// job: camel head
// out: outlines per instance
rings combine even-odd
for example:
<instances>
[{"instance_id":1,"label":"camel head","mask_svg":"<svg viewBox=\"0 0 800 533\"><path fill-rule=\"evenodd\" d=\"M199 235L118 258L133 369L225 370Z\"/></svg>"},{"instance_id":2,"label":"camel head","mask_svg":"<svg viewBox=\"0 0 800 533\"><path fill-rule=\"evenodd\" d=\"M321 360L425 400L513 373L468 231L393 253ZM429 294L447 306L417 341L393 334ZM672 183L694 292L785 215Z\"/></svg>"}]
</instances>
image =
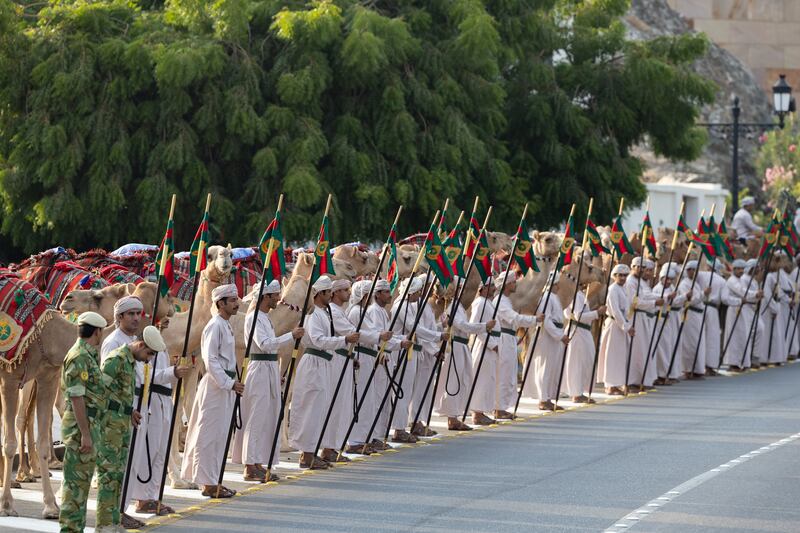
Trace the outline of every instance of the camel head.
<instances>
[{"instance_id":1,"label":"camel head","mask_svg":"<svg viewBox=\"0 0 800 533\"><path fill-rule=\"evenodd\" d=\"M561 243L561 239L555 232L545 232L533 231L533 237L534 241L533 243L534 251L537 256L554 258L558 254Z\"/></svg>"},{"instance_id":2,"label":"camel head","mask_svg":"<svg viewBox=\"0 0 800 533\"><path fill-rule=\"evenodd\" d=\"M336 247L332 257L337 260L350 264L356 272L356 276L360 277L374 274L379 262L378 256L372 252L359 250L356 246L349 246L344 245Z\"/></svg>"},{"instance_id":3,"label":"camel head","mask_svg":"<svg viewBox=\"0 0 800 533\"><path fill-rule=\"evenodd\" d=\"M153 306L155 302L156 284L151 282L144 282L134 286L136 287L133 291L128 293L136 296L142 301L145 313L149 316L152 312ZM164 317L169 317L174 315L175 311L175 302L171 293L166 296L159 299L159 303L157 311L157 317L159 320Z\"/></svg>"},{"instance_id":4,"label":"camel head","mask_svg":"<svg viewBox=\"0 0 800 533\"><path fill-rule=\"evenodd\" d=\"M314 254L304 252L298 254L295 265L292 272L292 277L297 277L308 280L313 269L314 259ZM332 258L335 275L329 276L333 279L347 279L351 281L355 280L357 276L355 268L350 263L334 258Z\"/></svg>"},{"instance_id":5,"label":"camel head","mask_svg":"<svg viewBox=\"0 0 800 533\"><path fill-rule=\"evenodd\" d=\"M489 247L492 253L503 251L510 252L512 243L512 236L508 235L507 233L486 231Z\"/></svg>"},{"instance_id":6,"label":"camel head","mask_svg":"<svg viewBox=\"0 0 800 533\"><path fill-rule=\"evenodd\" d=\"M111 324L114 319L113 306L121 298L129 294L132 294L136 287L134 284L116 284L99 289L79 290L72 290L65 298L60 306L61 312L67 315L76 314L80 314L87 311L93 311L104 317Z\"/></svg>"},{"instance_id":7,"label":"camel head","mask_svg":"<svg viewBox=\"0 0 800 533\"><path fill-rule=\"evenodd\" d=\"M209 247L208 252L208 265L206 269L206 274L214 281L220 281L229 276L233 266L232 259L232 248L229 243L227 247L216 245Z\"/></svg>"},{"instance_id":8,"label":"camel head","mask_svg":"<svg viewBox=\"0 0 800 533\"><path fill-rule=\"evenodd\" d=\"M404 278L409 276L416 260L419 250L419 246L408 244L397 246L398 259L397 257L398 273L401 278Z\"/></svg>"},{"instance_id":9,"label":"camel head","mask_svg":"<svg viewBox=\"0 0 800 533\"><path fill-rule=\"evenodd\" d=\"M350 262L339 260L334 257L332 259L335 275L330 275L331 279L346 279L352 282L358 277L357 270Z\"/></svg>"},{"instance_id":10,"label":"camel head","mask_svg":"<svg viewBox=\"0 0 800 533\"><path fill-rule=\"evenodd\" d=\"M656 230L657 236L656 238L657 246L656 260L659 265L666 263L669 259L672 245L672 241L676 230L672 228L661 227ZM688 242L684 234L679 234L676 243L676 247L672 255L672 261L681 263L685 257L688 250Z\"/></svg>"}]
</instances>

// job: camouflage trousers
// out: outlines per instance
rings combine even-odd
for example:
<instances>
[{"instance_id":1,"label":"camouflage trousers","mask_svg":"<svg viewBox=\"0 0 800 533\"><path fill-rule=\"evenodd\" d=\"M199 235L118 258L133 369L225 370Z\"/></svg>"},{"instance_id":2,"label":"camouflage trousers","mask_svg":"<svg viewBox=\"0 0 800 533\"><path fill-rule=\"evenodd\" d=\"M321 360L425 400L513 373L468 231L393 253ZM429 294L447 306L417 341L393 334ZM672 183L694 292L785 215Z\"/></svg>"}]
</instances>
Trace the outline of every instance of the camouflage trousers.
<instances>
[{"instance_id":1,"label":"camouflage trousers","mask_svg":"<svg viewBox=\"0 0 800 533\"><path fill-rule=\"evenodd\" d=\"M105 426L102 431L101 443L98 447L98 457L97 461L98 473L97 520L96 527L111 525L119 525L121 520L120 505L121 489L125 472L130 441L131 423L130 416L111 413L106 420Z\"/></svg>"},{"instance_id":2,"label":"camouflage trousers","mask_svg":"<svg viewBox=\"0 0 800 533\"><path fill-rule=\"evenodd\" d=\"M82 533L85 527L87 502L92 478L95 470L97 458L97 448L101 438L100 424L90 420L90 431L93 443L93 449L88 453L80 453L80 431L76 429L62 432L62 439L65 445L63 464L62 501L59 516L60 529L61 533ZM69 416L74 416L69 410L65 415L65 419Z\"/></svg>"}]
</instances>

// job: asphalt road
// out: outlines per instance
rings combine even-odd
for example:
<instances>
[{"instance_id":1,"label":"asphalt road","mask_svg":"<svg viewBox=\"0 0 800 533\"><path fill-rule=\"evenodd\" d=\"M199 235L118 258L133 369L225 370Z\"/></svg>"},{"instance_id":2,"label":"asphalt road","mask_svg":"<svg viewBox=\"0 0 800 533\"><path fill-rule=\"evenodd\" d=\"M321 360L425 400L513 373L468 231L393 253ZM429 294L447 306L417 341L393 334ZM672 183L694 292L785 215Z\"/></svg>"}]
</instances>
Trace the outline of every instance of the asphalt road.
<instances>
[{"instance_id":1,"label":"asphalt road","mask_svg":"<svg viewBox=\"0 0 800 533\"><path fill-rule=\"evenodd\" d=\"M493 531L558 531L719 532L745 531L800 532L800 408L800 363L786 367L672 386L644 396L443 439L331 470L304 476L202 510L157 528L161 531Z\"/></svg>"}]
</instances>

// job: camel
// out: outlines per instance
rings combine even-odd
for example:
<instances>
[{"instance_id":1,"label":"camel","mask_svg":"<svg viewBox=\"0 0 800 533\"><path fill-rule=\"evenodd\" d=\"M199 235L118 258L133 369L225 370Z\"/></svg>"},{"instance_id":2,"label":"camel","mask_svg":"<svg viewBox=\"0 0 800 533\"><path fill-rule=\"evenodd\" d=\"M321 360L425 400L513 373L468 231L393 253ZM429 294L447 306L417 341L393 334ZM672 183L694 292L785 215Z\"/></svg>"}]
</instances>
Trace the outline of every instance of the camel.
<instances>
[{"instance_id":1,"label":"camel","mask_svg":"<svg viewBox=\"0 0 800 533\"><path fill-rule=\"evenodd\" d=\"M540 272L529 270L526 275L518 279L516 292L510 296L512 306L517 312L531 315L534 314L548 275L554 267L558 254L561 240L557 234L552 232L543 232L533 231L533 249Z\"/></svg>"},{"instance_id":2,"label":"camel","mask_svg":"<svg viewBox=\"0 0 800 533\"><path fill-rule=\"evenodd\" d=\"M361 251L357 246L351 245L341 245L336 247L332 257L336 260L348 263L352 266L355 271L356 277L371 277L374 275L379 263L379 258L376 253L369 251Z\"/></svg>"},{"instance_id":3,"label":"camel","mask_svg":"<svg viewBox=\"0 0 800 533\"><path fill-rule=\"evenodd\" d=\"M491 252L496 253L501 251L510 252L513 240L513 236L503 232L486 231L487 241Z\"/></svg>"}]
</instances>

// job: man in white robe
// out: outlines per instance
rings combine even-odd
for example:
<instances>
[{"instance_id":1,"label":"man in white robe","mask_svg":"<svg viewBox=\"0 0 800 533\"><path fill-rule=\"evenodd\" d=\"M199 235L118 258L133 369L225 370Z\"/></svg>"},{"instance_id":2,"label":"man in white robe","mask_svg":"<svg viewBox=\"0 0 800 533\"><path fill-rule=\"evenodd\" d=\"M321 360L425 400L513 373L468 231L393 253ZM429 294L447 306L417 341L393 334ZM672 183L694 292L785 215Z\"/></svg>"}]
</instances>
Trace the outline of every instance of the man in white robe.
<instances>
[{"instance_id":1,"label":"man in white robe","mask_svg":"<svg viewBox=\"0 0 800 533\"><path fill-rule=\"evenodd\" d=\"M246 481L266 482L267 470L262 465L269 462L270 454L274 453L273 461L278 458L280 443L280 428L277 423L280 416L282 388L278 350L303 336L305 332L304 328L298 327L280 336L276 335L268 312L276 307L280 297L281 287L278 279L264 285L260 305L258 305L258 292L262 283L257 284L243 300L249 304L244 325L244 339L248 338L256 316L256 323L244 382L245 390L241 402L242 429L237 432L232 454L234 464L245 464L244 477ZM279 477L271 472L269 481L276 481ZM274 441L275 449L271 450Z\"/></svg>"},{"instance_id":2,"label":"man in white robe","mask_svg":"<svg viewBox=\"0 0 800 533\"><path fill-rule=\"evenodd\" d=\"M760 284L760 279L764 279L765 275L763 271L764 267L760 265L758 259L752 258L747 260L744 274L742 279L745 287L749 286L752 288L761 289L762 295L760 304L753 308L759 310L754 322L747 322L745 330L748 338L746 349L749 351L750 362L752 368L759 368L761 364L765 364L768 356L769 346L765 316L768 312L768 298L769 293L763 290L764 286ZM763 295L767 295L766 299Z\"/></svg>"},{"instance_id":3,"label":"man in white robe","mask_svg":"<svg viewBox=\"0 0 800 533\"><path fill-rule=\"evenodd\" d=\"M434 395L433 386L434 370L441 344L444 336L442 329L436 318L430 302L423 309L416 332L416 339L422 350L416 353L416 373L412 395L408 421L411 429L411 434L417 437L426 437L435 436L437 432L426 426L425 422L430 411ZM442 314L447 315L447 307ZM418 419L415 419L419 413Z\"/></svg>"},{"instance_id":4,"label":"man in white robe","mask_svg":"<svg viewBox=\"0 0 800 533\"><path fill-rule=\"evenodd\" d=\"M659 293L654 293L651 287L651 283L655 263L647 258L642 261L641 255L633 259L631 267L631 273L628 277L625 285L628 298L631 302L635 302L634 309L636 316L636 334L631 340L633 346L630 350L631 356L630 369L628 377L629 388L633 390L641 390L642 385L649 386L653 383L641 383L650 340L654 325L657 308L664 303L659 297ZM649 364L647 373L651 373Z\"/></svg>"},{"instance_id":5,"label":"man in white robe","mask_svg":"<svg viewBox=\"0 0 800 533\"><path fill-rule=\"evenodd\" d=\"M345 349L348 344L359 342L360 334L356 332L344 336L335 334L332 317L327 309L331 301L333 284L329 277L322 275L313 283L314 304L312 313L307 317L303 342L305 353L298 363L291 406L291 416L289 428L289 445L295 449L301 451L299 463L302 469L325 469L329 467L329 463L314 454L333 391L330 389L333 353L336 349Z\"/></svg>"},{"instance_id":6,"label":"man in white robe","mask_svg":"<svg viewBox=\"0 0 800 533\"><path fill-rule=\"evenodd\" d=\"M238 379L235 346L235 338L229 318L238 312L239 300L236 285L228 284L216 287L212 292L212 317L203 330L201 342L201 354L207 371L199 382L189 421L181 472L181 477L203 486L202 495L216 498L230 498L237 492L219 484L220 473L226 459L223 455L226 447L236 394L242 395L246 389Z\"/></svg>"},{"instance_id":7,"label":"man in white robe","mask_svg":"<svg viewBox=\"0 0 800 533\"><path fill-rule=\"evenodd\" d=\"M725 350L723 364L727 365L731 371L738 372L751 366L750 353L745 344L748 338L748 332L754 316L756 304L761 294L754 282L748 288L745 273L746 262L741 259L735 259L732 264L732 275L727 279L721 294L721 300L727 307L722 347Z\"/></svg>"},{"instance_id":8,"label":"man in white robe","mask_svg":"<svg viewBox=\"0 0 800 533\"><path fill-rule=\"evenodd\" d=\"M604 315L606 309L605 305L598 306L595 310L591 310L585 294L588 284L587 280L582 280L580 289L575 296L574 307L572 300L564 310L564 318L575 326L574 332L568 346L565 373L565 380L566 392L574 403L597 403L584 394L589 390L593 368L595 349L595 344L591 329L593 321Z\"/></svg>"},{"instance_id":9,"label":"man in white robe","mask_svg":"<svg viewBox=\"0 0 800 533\"><path fill-rule=\"evenodd\" d=\"M724 267L722 262L718 260L714 263L714 270L697 272L697 283L706 295L704 299L704 306L707 304L703 336L706 352L706 376L713 376L717 374L715 369L719 366L722 347L720 341L721 333L720 318L719 314L722 301L722 292L726 282L722 274Z\"/></svg>"},{"instance_id":10,"label":"man in white robe","mask_svg":"<svg viewBox=\"0 0 800 533\"><path fill-rule=\"evenodd\" d=\"M491 331L485 334L476 335L472 347L472 367L474 378L474 391L468 408L473 412L472 419L474 425L490 425L496 421L487 416L486 412L492 412L495 406L497 369L499 356L498 349L501 333L500 327L497 322ZM494 295L495 288L490 277L480 287L478 296L472 301L470 322L480 322L491 317L495 316L495 307L491 300Z\"/></svg>"},{"instance_id":11,"label":"man in white robe","mask_svg":"<svg viewBox=\"0 0 800 533\"><path fill-rule=\"evenodd\" d=\"M510 411L514 408L517 394L518 355L516 331L521 328L526 329L534 327L537 323L537 316L518 314L512 307L510 295L516 292L517 284L515 275L509 274L505 287L502 294L498 294L494 301L498 311L497 318L500 323L501 332L497 370L497 392L494 410L495 419L512 419L513 415ZM499 291L503 281L503 274L495 280L495 284ZM543 321L544 315L540 314L538 319Z\"/></svg>"},{"instance_id":12,"label":"man in white robe","mask_svg":"<svg viewBox=\"0 0 800 533\"><path fill-rule=\"evenodd\" d=\"M765 277L764 292L767 296L766 310L762 307L761 316L765 323L767 347L766 363L779 366L786 362L788 349L786 345L787 340L784 335L789 318L791 297L793 292L792 282L788 274L785 270L785 265L789 263L786 254L781 250L773 254L771 272Z\"/></svg>"},{"instance_id":13,"label":"man in white robe","mask_svg":"<svg viewBox=\"0 0 800 533\"><path fill-rule=\"evenodd\" d=\"M610 395L624 395L623 390L627 365L628 344L635 334L632 324L631 303L624 288L631 268L623 264L617 264L612 271L613 284L609 288L606 304L607 308L607 314L601 337L600 356L602 363L602 372L599 378L605 385L606 393Z\"/></svg>"},{"instance_id":14,"label":"man in white robe","mask_svg":"<svg viewBox=\"0 0 800 533\"><path fill-rule=\"evenodd\" d=\"M691 260L686 263L685 274L678 287L678 292L686 296L685 308L681 316L685 321L675 364L677 365L677 358L680 358L682 368L687 379L704 379L705 371L705 344L701 338L701 326L703 311L703 298L710 293L710 288L702 289L697 283L693 281L698 269L698 261Z\"/></svg>"}]
</instances>

